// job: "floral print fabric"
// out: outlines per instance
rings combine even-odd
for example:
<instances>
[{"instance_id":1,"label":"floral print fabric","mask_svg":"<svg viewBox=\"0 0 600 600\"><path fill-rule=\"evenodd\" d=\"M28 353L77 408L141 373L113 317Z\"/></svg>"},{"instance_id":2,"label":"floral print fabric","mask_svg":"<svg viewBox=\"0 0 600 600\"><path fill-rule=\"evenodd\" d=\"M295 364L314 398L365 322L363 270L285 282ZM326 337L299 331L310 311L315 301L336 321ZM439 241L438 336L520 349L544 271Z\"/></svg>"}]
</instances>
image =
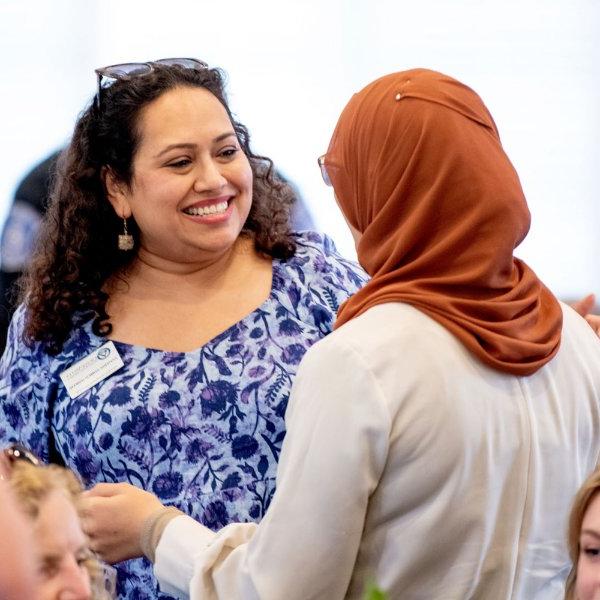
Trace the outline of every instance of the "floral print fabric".
<instances>
[{"instance_id":1,"label":"floral print fabric","mask_svg":"<svg viewBox=\"0 0 600 600\"><path fill-rule=\"evenodd\" d=\"M89 486L95 483L124 481L154 492L165 504L174 505L215 531L230 522L260 521L273 497L277 461L285 432L284 417L291 385L303 355L310 346L331 331L338 306L364 283L367 275L354 263L341 258L328 238L312 232L297 234L298 250L288 261L274 260L272 288L269 298L256 310L196 351L183 353L163 351L113 342L125 364L121 369L74 399L70 399L58 375L107 341L91 332L91 321L74 330L58 356L48 356L38 343L28 347L21 339L24 317L23 306L17 311L10 327L7 348L0 364L0 444L19 440L47 460L52 441L66 464ZM118 564L118 597L132 599L169 598L158 591L149 561L139 559Z\"/></svg>"}]
</instances>

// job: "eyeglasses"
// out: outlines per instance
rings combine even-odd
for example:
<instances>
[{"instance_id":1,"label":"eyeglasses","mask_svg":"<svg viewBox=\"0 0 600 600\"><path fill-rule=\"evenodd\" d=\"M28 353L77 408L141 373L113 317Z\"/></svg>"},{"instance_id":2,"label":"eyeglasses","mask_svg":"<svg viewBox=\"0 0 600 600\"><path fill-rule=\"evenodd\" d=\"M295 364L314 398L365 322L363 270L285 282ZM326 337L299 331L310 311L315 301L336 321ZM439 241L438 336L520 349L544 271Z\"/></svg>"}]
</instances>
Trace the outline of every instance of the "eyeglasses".
<instances>
[{"instance_id":1,"label":"eyeglasses","mask_svg":"<svg viewBox=\"0 0 600 600\"><path fill-rule=\"evenodd\" d=\"M136 77L146 75L154 71L155 65L168 66L176 66L184 69L201 70L208 69L208 65L202 61L192 58L166 58L148 62L122 63L95 69L98 83L97 103L100 104L101 91L110 85L103 85L103 80L108 79L113 83L118 80L129 80Z\"/></svg>"},{"instance_id":2,"label":"eyeglasses","mask_svg":"<svg viewBox=\"0 0 600 600\"><path fill-rule=\"evenodd\" d=\"M21 444L15 443L3 450L3 454L11 464L21 461L27 462L35 466L39 466L41 463L40 459L31 451Z\"/></svg>"},{"instance_id":3,"label":"eyeglasses","mask_svg":"<svg viewBox=\"0 0 600 600\"><path fill-rule=\"evenodd\" d=\"M332 186L332 184L325 163L325 156L327 155L323 155L318 158L318 164L320 168L322 177L324 182L327 186Z\"/></svg>"}]
</instances>

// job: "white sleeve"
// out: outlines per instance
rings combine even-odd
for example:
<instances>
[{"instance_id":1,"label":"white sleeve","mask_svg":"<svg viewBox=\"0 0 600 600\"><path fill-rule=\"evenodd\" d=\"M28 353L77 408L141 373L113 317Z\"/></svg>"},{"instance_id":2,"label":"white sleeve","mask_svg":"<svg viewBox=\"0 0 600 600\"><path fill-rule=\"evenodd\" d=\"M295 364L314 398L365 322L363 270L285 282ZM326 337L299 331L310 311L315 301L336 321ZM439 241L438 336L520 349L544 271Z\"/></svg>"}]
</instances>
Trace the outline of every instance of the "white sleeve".
<instances>
[{"instance_id":1,"label":"white sleeve","mask_svg":"<svg viewBox=\"0 0 600 600\"><path fill-rule=\"evenodd\" d=\"M334 343L333 336L320 342L307 352L298 372L286 416L288 432L283 445L277 476L277 489L271 505L259 526L252 524L230 524L215 534L189 517L177 517L168 524L157 547L155 570L158 579L165 592L195 599L255 599L266 600L324 598L331 600L343 598L349 584L360 543L368 501L378 482L386 461L391 420L374 376L352 350Z\"/></svg>"}]
</instances>

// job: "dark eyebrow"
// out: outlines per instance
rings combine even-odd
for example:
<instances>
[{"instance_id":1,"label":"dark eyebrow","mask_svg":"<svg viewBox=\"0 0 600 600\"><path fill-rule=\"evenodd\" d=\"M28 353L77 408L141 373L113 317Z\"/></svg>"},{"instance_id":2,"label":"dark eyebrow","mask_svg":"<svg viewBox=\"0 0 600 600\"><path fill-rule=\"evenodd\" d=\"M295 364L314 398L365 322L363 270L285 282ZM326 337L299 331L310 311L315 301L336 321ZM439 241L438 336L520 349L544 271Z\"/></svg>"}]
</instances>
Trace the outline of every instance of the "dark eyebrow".
<instances>
[{"instance_id":1,"label":"dark eyebrow","mask_svg":"<svg viewBox=\"0 0 600 600\"><path fill-rule=\"evenodd\" d=\"M237 137L236 132L232 131L220 135L213 140L213 143L217 143L229 137L234 136L232 137Z\"/></svg>"},{"instance_id":2,"label":"dark eyebrow","mask_svg":"<svg viewBox=\"0 0 600 600\"><path fill-rule=\"evenodd\" d=\"M158 158L171 150L176 149L193 149L196 145L192 143L174 143L176 144L171 144L158 153L154 158ZM237 137L236 133L233 131L222 134L213 139L211 143L218 143L230 137Z\"/></svg>"},{"instance_id":3,"label":"dark eyebrow","mask_svg":"<svg viewBox=\"0 0 600 600\"><path fill-rule=\"evenodd\" d=\"M189 143L174 143L176 144L171 144L166 147L155 156L155 158L159 158L171 150L176 149L191 149L195 147L195 144Z\"/></svg>"}]
</instances>

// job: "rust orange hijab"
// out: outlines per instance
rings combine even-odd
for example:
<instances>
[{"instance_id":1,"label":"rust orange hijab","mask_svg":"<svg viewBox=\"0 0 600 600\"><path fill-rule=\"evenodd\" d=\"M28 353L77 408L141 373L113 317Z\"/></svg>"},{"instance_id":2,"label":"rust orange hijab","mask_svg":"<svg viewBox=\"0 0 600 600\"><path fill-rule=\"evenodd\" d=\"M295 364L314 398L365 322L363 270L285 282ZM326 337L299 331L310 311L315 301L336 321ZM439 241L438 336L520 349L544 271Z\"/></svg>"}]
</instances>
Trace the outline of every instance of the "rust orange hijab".
<instances>
[{"instance_id":1,"label":"rust orange hijab","mask_svg":"<svg viewBox=\"0 0 600 600\"><path fill-rule=\"evenodd\" d=\"M523 240L529 228L530 216L518 176L503 150L494 121L478 95L462 83L437 72L417 69L381 77L353 96L340 117L324 161L341 208L349 223L363 234L357 248L359 261L373 279L339 309L336 328L380 303L401 302L413 305L452 332L474 355L497 370L519 375L530 375L551 359L559 348L563 313L556 299L524 262L513 257L513 249Z\"/></svg>"}]
</instances>

